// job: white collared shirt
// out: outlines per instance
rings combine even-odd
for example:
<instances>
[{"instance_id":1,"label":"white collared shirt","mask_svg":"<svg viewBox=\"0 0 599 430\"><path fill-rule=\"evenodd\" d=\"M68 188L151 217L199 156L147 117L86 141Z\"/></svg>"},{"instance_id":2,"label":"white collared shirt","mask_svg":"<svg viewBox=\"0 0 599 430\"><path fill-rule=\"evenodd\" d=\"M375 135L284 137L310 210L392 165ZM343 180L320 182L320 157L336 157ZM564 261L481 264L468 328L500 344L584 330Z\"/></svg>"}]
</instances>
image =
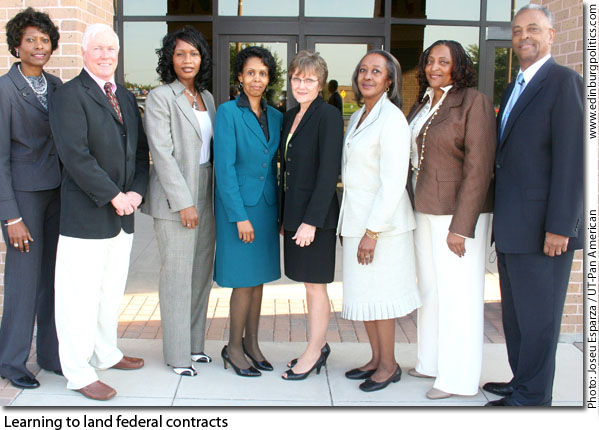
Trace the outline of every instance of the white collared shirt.
<instances>
[{"instance_id":1,"label":"white collared shirt","mask_svg":"<svg viewBox=\"0 0 599 430\"><path fill-rule=\"evenodd\" d=\"M104 86L106 82L109 82L111 85L112 90L113 94L116 94L117 87L115 81L114 76L113 74L112 78L108 81L103 80L95 75L84 65L83 68L90 76L96 83L99 86L103 93L105 93L105 91Z\"/></svg>"},{"instance_id":2,"label":"white collared shirt","mask_svg":"<svg viewBox=\"0 0 599 430\"><path fill-rule=\"evenodd\" d=\"M534 63L525 70L523 71L520 67L519 73L522 73L524 80L522 91L523 91L534 76L543 65L551 58L551 54L547 54L547 55L543 57L539 60Z\"/></svg>"}]
</instances>

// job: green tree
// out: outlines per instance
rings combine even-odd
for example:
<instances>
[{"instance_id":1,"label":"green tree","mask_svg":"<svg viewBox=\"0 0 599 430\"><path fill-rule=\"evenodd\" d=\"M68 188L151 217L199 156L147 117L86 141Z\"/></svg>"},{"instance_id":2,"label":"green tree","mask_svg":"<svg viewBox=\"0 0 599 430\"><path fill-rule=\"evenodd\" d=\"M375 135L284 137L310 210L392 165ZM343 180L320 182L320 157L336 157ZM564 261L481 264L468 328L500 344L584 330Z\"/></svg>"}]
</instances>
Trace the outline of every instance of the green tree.
<instances>
[{"instance_id":1,"label":"green tree","mask_svg":"<svg viewBox=\"0 0 599 430\"><path fill-rule=\"evenodd\" d=\"M517 57L512 53L511 78L508 74L508 52L512 52L512 50L507 48L499 48L495 50L494 73L494 79L493 102L494 106L499 106L501 99L501 94L510 82L512 80L516 77L520 66ZM475 44L471 44L465 49L472 58L476 70L479 70L479 47Z\"/></svg>"}]
</instances>

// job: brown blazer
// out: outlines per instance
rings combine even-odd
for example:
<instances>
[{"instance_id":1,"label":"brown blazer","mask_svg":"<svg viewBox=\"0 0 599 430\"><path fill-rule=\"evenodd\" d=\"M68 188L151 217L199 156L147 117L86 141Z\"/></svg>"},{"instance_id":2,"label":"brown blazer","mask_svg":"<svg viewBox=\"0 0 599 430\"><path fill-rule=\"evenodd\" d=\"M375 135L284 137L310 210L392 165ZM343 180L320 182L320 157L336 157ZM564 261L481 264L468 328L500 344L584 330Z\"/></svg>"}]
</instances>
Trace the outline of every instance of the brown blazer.
<instances>
[{"instance_id":1,"label":"brown blazer","mask_svg":"<svg viewBox=\"0 0 599 430\"><path fill-rule=\"evenodd\" d=\"M455 90L451 88L438 113L430 125L426 136L424 158L415 190L412 190L411 172L408 187L415 210L422 213L438 215L453 215L449 230L454 233L472 238L479 214L493 211L493 197L491 184L496 145L496 121L493 107L488 97L472 88ZM429 98L425 97L423 101L414 104L408 116L409 123ZM426 126L426 122L417 136L419 155L422 150L423 133Z\"/></svg>"}]
</instances>

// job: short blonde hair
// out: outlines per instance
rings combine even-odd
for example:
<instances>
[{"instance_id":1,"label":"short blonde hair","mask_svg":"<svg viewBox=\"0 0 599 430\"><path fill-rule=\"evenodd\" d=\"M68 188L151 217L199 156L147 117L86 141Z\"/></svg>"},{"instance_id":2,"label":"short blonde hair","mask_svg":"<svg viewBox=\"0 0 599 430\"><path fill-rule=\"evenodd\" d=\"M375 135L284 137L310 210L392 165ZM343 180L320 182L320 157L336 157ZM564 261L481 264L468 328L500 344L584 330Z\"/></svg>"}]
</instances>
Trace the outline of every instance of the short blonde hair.
<instances>
[{"instance_id":1,"label":"short blonde hair","mask_svg":"<svg viewBox=\"0 0 599 430\"><path fill-rule=\"evenodd\" d=\"M288 71L288 75L290 79L296 73L302 74L313 73L317 76L321 88L323 88L328 76L328 68L326 62L317 52L305 50L302 50L294 57L289 66Z\"/></svg>"}]
</instances>

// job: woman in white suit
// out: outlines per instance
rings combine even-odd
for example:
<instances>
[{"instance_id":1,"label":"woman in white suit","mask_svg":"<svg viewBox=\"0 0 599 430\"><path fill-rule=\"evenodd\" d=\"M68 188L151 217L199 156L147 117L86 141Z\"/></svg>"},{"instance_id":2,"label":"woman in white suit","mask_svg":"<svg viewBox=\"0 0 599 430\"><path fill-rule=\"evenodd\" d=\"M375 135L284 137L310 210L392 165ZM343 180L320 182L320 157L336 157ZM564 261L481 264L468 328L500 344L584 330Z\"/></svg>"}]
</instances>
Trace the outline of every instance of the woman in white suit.
<instances>
[{"instance_id":1,"label":"woman in white suit","mask_svg":"<svg viewBox=\"0 0 599 430\"><path fill-rule=\"evenodd\" d=\"M361 109L353 114L348 125L343 149L342 174L344 189L338 231L343 241L343 273L344 295L342 318L364 322L372 350L372 357L369 362L345 373L349 379L366 379L359 387L363 391L376 391L400 380L402 372L394 356L395 318L408 314L420 305L416 279L412 230L416 226L406 186L410 151L410 130L401 109L401 69L396 59L385 50L370 51L360 62L353 73L353 89L359 103L364 103Z\"/></svg>"},{"instance_id":2,"label":"woman in white suit","mask_svg":"<svg viewBox=\"0 0 599 430\"><path fill-rule=\"evenodd\" d=\"M211 288L215 241L215 224L213 212L211 146L215 109L212 95L206 89L211 75L211 62L207 43L201 33L192 27L187 26L164 37L159 54L158 72L164 85L153 89L147 98L144 122L153 163L143 212L152 216L161 260L159 294L163 336L163 351L165 362L179 375L194 376L198 373L191 362L210 362L211 358L204 353L205 328L207 305Z\"/></svg>"}]
</instances>

